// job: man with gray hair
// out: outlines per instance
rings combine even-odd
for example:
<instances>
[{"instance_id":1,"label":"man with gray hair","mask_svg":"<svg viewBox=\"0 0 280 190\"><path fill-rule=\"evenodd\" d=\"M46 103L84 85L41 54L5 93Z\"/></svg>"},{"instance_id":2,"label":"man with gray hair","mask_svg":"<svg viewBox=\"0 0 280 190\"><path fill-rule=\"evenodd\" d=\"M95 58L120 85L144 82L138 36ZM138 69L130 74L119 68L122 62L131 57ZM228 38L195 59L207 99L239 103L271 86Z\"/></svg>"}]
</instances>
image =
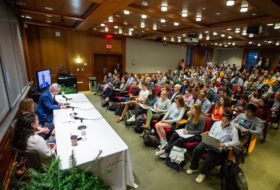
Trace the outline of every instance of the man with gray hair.
<instances>
[{"instance_id":1,"label":"man with gray hair","mask_svg":"<svg viewBox=\"0 0 280 190\"><path fill-rule=\"evenodd\" d=\"M64 109L67 107L62 103L58 103L55 99L55 95L57 95L60 91L61 87L59 84L55 83L54 83L48 88L50 89L46 90L43 94L42 93L39 99L38 104L36 111L36 113L38 116L40 123L49 123L53 121L53 110L60 109Z\"/></svg>"}]
</instances>

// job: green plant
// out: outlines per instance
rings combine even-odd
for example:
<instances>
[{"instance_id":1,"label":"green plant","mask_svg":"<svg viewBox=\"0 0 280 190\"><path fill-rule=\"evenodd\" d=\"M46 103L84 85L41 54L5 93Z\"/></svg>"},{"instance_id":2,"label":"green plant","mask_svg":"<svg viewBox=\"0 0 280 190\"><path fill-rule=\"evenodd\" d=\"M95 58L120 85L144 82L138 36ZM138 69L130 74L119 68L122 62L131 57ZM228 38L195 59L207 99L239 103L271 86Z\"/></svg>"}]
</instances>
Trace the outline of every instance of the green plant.
<instances>
[{"instance_id":1,"label":"green plant","mask_svg":"<svg viewBox=\"0 0 280 190\"><path fill-rule=\"evenodd\" d=\"M37 171L32 169L28 169L28 171L23 176L18 179L14 177L12 187L13 185L13 189L30 190L106 190L110 188L102 182L103 181L98 177L94 175L91 171L93 167L98 162L101 151L100 151L96 158L90 165L87 169L81 170L76 166L76 162L73 152L70 158L70 169L66 170L60 170L59 168L60 162L59 158L53 159L51 163L48 167L43 168L42 171Z\"/></svg>"},{"instance_id":2,"label":"green plant","mask_svg":"<svg viewBox=\"0 0 280 190\"><path fill-rule=\"evenodd\" d=\"M62 86L60 91L60 95L63 91L65 95L66 94L70 94L75 93L77 92L76 89L77 88L72 87L68 87Z\"/></svg>"}]
</instances>

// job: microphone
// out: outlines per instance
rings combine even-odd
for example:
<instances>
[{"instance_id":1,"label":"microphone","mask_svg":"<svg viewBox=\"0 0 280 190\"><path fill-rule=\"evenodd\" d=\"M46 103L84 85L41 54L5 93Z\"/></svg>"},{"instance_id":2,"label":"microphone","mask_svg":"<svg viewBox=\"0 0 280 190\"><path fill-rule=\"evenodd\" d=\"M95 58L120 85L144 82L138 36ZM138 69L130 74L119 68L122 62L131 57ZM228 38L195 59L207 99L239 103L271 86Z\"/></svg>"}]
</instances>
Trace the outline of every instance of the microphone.
<instances>
[{"instance_id":1,"label":"microphone","mask_svg":"<svg viewBox=\"0 0 280 190\"><path fill-rule=\"evenodd\" d=\"M65 101L71 100L73 98L68 98L64 95L61 96L67 100Z\"/></svg>"}]
</instances>

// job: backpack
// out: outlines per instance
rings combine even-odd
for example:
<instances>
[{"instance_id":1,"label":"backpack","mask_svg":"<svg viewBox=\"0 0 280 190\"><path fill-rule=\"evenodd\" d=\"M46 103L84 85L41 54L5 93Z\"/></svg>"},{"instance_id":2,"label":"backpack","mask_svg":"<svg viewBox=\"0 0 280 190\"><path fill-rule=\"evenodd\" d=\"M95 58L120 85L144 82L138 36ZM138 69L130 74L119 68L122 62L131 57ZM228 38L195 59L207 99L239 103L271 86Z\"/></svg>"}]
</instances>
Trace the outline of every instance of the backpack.
<instances>
[{"instance_id":1,"label":"backpack","mask_svg":"<svg viewBox=\"0 0 280 190\"><path fill-rule=\"evenodd\" d=\"M179 171L183 171L185 169L183 168L186 163L187 162L183 161L179 164L176 163L171 161L171 158L168 156L165 160L165 164L169 167L179 172Z\"/></svg>"},{"instance_id":2,"label":"backpack","mask_svg":"<svg viewBox=\"0 0 280 190\"><path fill-rule=\"evenodd\" d=\"M108 107L109 105L109 101L103 100L101 102L101 106L104 107Z\"/></svg>"},{"instance_id":3,"label":"backpack","mask_svg":"<svg viewBox=\"0 0 280 190\"><path fill-rule=\"evenodd\" d=\"M126 121L132 117L133 114L134 116L134 114L133 110L129 110L126 114L124 118L125 122L126 127L127 126L131 126L135 124L135 121Z\"/></svg>"},{"instance_id":4,"label":"backpack","mask_svg":"<svg viewBox=\"0 0 280 190\"><path fill-rule=\"evenodd\" d=\"M157 148L160 144L160 142L156 135L154 134L153 130L146 130L143 137L143 143L147 146L154 147L152 148Z\"/></svg>"},{"instance_id":5,"label":"backpack","mask_svg":"<svg viewBox=\"0 0 280 190\"><path fill-rule=\"evenodd\" d=\"M226 160L222 166L220 170L220 177L222 182L221 185L221 189L224 190L248 190L248 185L244 174L241 168L237 164L232 161L228 160Z\"/></svg>"},{"instance_id":6,"label":"backpack","mask_svg":"<svg viewBox=\"0 0 280 190\"><path fill-rule=\"evenodd\" d=\"M117 105L114 101L111 105L109 105L107 109L110 111L116 111Z\"/></svg>"},{"instance_id":7,"label":"backpack","mask_svg":"<svg viewBox=\"0 0 280 190\"><path fill-rule=\"evenodd\" d=\"M139 115L136 117L135 124L135 128L134 129L136 133L142 133L143 132L143 128L142 127L145 122L143 115Z\"/></svg>"},{"instance_id":8,"label":"backpack","mask_svg":"<svg viewBox=\"0 0 280 190\"><path fill-rule=\"evenodd\" d=\"M120 116L122 113L125 106L121 104L117 104L116 106L115 115L116 115Z\"/></svg>"}]
</instances>

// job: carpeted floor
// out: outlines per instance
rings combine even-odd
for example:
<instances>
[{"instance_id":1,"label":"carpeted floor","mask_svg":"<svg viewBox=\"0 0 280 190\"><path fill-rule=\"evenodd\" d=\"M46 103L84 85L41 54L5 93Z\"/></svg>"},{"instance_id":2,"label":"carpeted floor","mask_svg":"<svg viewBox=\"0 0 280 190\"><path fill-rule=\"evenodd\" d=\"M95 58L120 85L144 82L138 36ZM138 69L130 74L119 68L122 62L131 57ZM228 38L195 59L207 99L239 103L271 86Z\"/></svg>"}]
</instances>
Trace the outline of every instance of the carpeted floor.
<instances>
[{"instance_id":1,"label":"carpeted floor","mask_svg":"<svg viewBox=\"0 0 280 190\"><path fill-rule=\"evenodd\" d=\"M131 128L126 128L123 122L119 123L116 123L117 118L113 112L107 111L100 106L101 98L98 96L92 95L92 93L86 92L85 93L94 106L95 106L111 125L112 127L119 135L128 146L132 160L136 183L139 185L138 190L184 190L188 189L193 190L216 190L220 189L220 181L218 178L219 168L215 168L211 175L201 184L197 184L194 180L197 174L194 174L190 176L182 172L178 172L167 167L163 161L155 157L155 151L153 148L145 147L141 138ZM245 173L249 186L249 190L280 190L280 165L278 161L280 158L280 131L274 130L270 130L267 138L267 142L263 144L257 143L256 147L252 154L246 157L246 163L242 167ZM191 160L187 160L186 169L189 165Z\"/></svg>"}]
</instances>

